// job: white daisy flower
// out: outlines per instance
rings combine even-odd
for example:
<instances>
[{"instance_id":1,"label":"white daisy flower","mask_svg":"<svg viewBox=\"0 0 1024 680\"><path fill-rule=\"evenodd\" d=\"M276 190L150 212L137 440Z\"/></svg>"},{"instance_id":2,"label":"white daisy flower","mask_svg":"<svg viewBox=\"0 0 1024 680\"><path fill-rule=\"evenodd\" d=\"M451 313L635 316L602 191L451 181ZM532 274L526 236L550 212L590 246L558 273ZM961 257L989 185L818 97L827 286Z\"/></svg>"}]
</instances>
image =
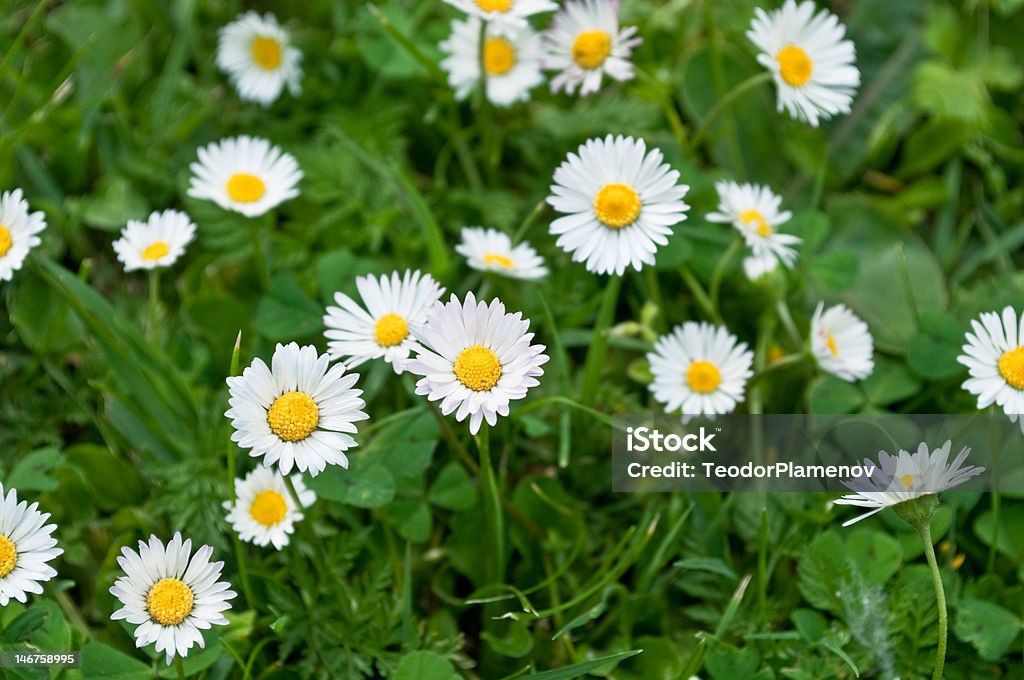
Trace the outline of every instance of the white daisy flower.
<instances>
[{"instance_id":1,"label":"white daisy flower","mask_svg":"<svg viewBox=\"0 0 1024 680\"><path fill-rule=\"evenodd\" d=\"M354 422L366 419L362 390L352 388L359 376L354 373L345 374L346 368L341 362L331 367L328 355L318 355L315 346L300 347L294 342L287 345L277 344L270 368L258 357L238 376L227 378L230 409L224 414L231 420L234 431L231 438L254 457L262 457L265 466L277 464L282 474L288 474L294 467L315 477L329 464L349 466L344 451L357 445L351 434L358 432Z\"/></svg>"},{"instance_id":2,"label":"white daisy flower","mask_svg":"<svg viewBox=\"0 0 1024 680\"><path fill-rule=\"evenodd\" d=\"M409 331L412 325L425 321L427 308L439 299L445 290L428 274L406 270L403 276L398 271L377 278L373 276L356 277L356 285L365 309L348 296L339 292L335 293L335 301L339 306L328 306L323 318L326 328L325 335L328 340L328 353L332 359L349 358L346 363L351 368L371 359L382 358L393 367L397 374L403 373L402 361L407 358L414 343Z\"/></svg>"},{"instance_id":3,"label":"white daisy flower","mask_svg":"<svg viewBox=\"0 0 1024 680\"><path fill-rule=\"evenodd\" d=\"M504 304L495 298L490 304L478 302L471 291L462 303L454 294L448 303L435 302L428 311L426 323L411 329L417 341L415 358L408 360L405 367L413 374L424 376L416 384L416 394L427 396L430 401L441 401L440 409L445 416L455 411L457 421L470 420L470 433L477 434L484 419L491 427L497 423L497 416L508 416L510 401L524 398L529 388L539 385L537 377L543 374L542 365L548 361L544 346L530 344L535 334L528 332L529 320L523 320L520 312L513 314L506 313Z\"/></svg>"},{"instance_id":4,"label":"white daisy flower","mask_svg":"<svg viewBox=\"0 0 1024 680\"><path fill-rule=\"evenodd\" d=\"M303 175L295 158L264 139L244 136L227 138L198 149L198 161L190 165L192 175L188 195L195 198L212 200L222 208L240 213L248 217L260 216L283 202L299 195L297 186Z\"/></svg>"},{"instance_id":5,"label":"white daisy flower","mask_svg":"<svg viewBox=\"0 0 1024 680\"><path fill-rule=\"evenodd\" d=\"M44 525L51 514L38 512L38 503L29 504L25 501L18 501L16 490L11 487L4 496L4 487L0 482L0 607L6 606L12 599L26 604L28 594L41 594L43 590L42 584L57 575L57 571L46 563L65 552L56 546L58 541L51 535L57 528L55 524Z\"/></svg>"},{"instance_id":6,"label":"white daisy flower","mask_svg":"<svg viewBox=\"0 0 1024 680\"><path fill-rule=\"evenodd\" d=\"M778 261L775 256L770 255L754 255L744 258L743 263L743 268L748 280L755 281L775 270L778 266Z\"/></svg>"},{"instance_id":7,"label":"white daisy flower","mask_svg":"<svg viewBox=\"0 0 1024 680\"><path fill-rule=\"evenodd\" d=\"M117 561L124 573L109 590L123 606L112 614L111 620L124 620L138 626L134 633L137 648L156 643L156 653L165 652L168 666L175 656L186 657L193 644L205 645L201 631L229 623L222 613L230 608L229 600L236 596L228 582L220 580L223 562L209 562L214 549L207 544L192 554L190 539L183 542L181 534L176 532L166 546L155 536L151 535L148 543L139 540L138 552L124 546Z\"/></svg>"},{"instance_id":8,"label":"white daisy flower","mask_svg":"<svg viewBox=\"0 0 1024 680\"><path fill-rule=\"evenodd\" d=\"M494 272L508 277L520 279L538 279L546 276L548 272L542 257L538 255L534 248L525 242L513 247L509 236L495 229L476 227L466 227L461 230L461 243L455 247L455 251L467 258L468 265L475 270Z\"/></svg>"},{"instance_id":9,"label":"white daisy flower","mask_svg":"<svg viewBox=\"0 0 1024 680\"><path fill-rule=\"evenodd\" d=\"M480 65L486 72L486 92L488 100L499 107L530 100L530 90L543 82L540 63L542 52L540 36L527 26L504 26L488 24L483 44L483 55L480 54L480 19L471 17L465 21L452 21L452 34L438 46L448 56L442 60L441 66L448 74L448 80L459 100L465 99L480 85Z\"/></svg>"},{"instance_id":10,"label":"white daisy flower","mask_svg":"<svg viewBox=\"0 0 1024 680\"><path fill-rule=\"evenodd\" d=\"M728 414L735 410L737 404L744 401L746 384L752 375L753 354L745 343L740 341L725 328L704 322L686 322L656 341L654 348L647 356L654 379L649 388L656 400L664 404L666 413L681 411L684 416Z\"/></svg>"},{"instance_id":11,"label":"white daisy flower","mask_svg":"<svg viewBox=\"0 0 1024 680\"><path fill-rule=\"evenodd\" d=\"M45 217L42 212L29 212L29 205L23 198L21 189L0 193L0 281L11 281L14 272L20 269L29 251L42 242L37 235L46 228Z\"/></svg>"},{"instance_id":12,"label":"white daisy flower","mask_svg":"<svg viewBox=\"0 0 1024 680\"><path fill-rule=\"evenodd\" d=\"M118 258L124 265L126 272L142 269L149 270L173 265L184 252L187 245L194 238L196 227L187 214L174 210L168 210L161 212L153 212L145 222L130 219L121 233L121 238L114 242L113 246Z\"/></svg>"},{"instance_id":13,"label":"white daisy flower","mask_svg":"<svg viewBox=\"0 0 1024 680\"><path fill-rule=\"evenodd\" d=\"M972 320L973 333L966 333L966 343L962 347L963 354L956 359L969 369L969 377L961 387L978 397L978 408L983 409L995 403L1015 422L1019 421L1024 431L1024 418L1019 417L1024 413L1024 313L1019 321L1015 309L1007 305L1000 314L996 312L982 313L978 320Z\"/></svg>"},{"instance_id":14,"label":"white daisy flower","mask_svg":"<svg viewBox=\"0 0 1024 680\"><path fill-rule=\"evenodd\" d=\"M792 268L797 256L796 252L791 246L801 243L801 238L779 232L778 228L792 217L792 212L780 210L781 198L765 186L746 183L742 184L726 181L716 183L719 200L718 211L710 213L705 217L709 222L732 224L743 236L747 245L752 249L755 256L772 255L788 268Z\"/></svg>"},{"instance_id":15,"label":"white daisy flower","mask_svg":"<svg viewBox=\"0 0 1024 680\"><path fill-rule=\"evenodd\" d=\"M855 64L855 47L851 41L844 39L845 28L834 14L825 10L816 13L815 4L809 0L798 4L793 0L787 0L781 9L770 12L757 8L747 36L759 49L758 61L772 73L778 90L778 111L785 110L793 117L817 127L820 119L828 119L837 114L850 112L852 100L860 83L860 74Z\"/></svg>"},{"instance_id":16,"label":"white daisy flower","mask_svg":"<svg viewBox=\"0 0 1024 680\"><path fill-rule=\"evenodd\" d=\"M243 14L234 21L220 29L217 56L217 66L227 74L239 93L240 98L267 106L276 100L286 85L293 96L298 95L301 90L300 82L302 75L300 51L291 45L289 34L278 22L272 12L261 16L256 12L250 11Z\"/></svg>"},{"instance_id":17,"label":"white daisy flower","mask_svg":"<svg viewBox=\"0 0 1024 680\"><path fill-rule=\"evenodd\" d=\"M869 459L863 461L864 468L874 467L874 474L869 477L856 478L843 483L854 492L836 500L836 504L872 508L869 512L844 522L843 526L848 526L877 513L889 507L930 494L937 494L960 485L969 479L984 472L985 468L976 466L961 467L970 452L970 448L964 447L951 464L947 465L952 443L948 439L943 446L929 453L929 445L922 441L914 455L901 449L896 457L880 450L878 465Z\"/></svg>"},{"instance_id":18,"label":"white daisy flower","mask_svg":"<svg viewBox=\"0 0 1024 680\"><path fill-rule=\"evenodd\" d=\"M680 174L663 163L662 151L654 149L647 153L645 142L634 138L608 135L605 139L592 139L581 145L576 153L571 153L555 172L548 202L557 211L566 215L555 220L550 227L551 233L559 236L557 245L572 254L573 261L584 262L589 271L600 274L613 273L621 275L629 265L639 271L644 264L654 264L657 247L666 244L673 225L686 219L685 211L690 207L682 200L690 187L676 184Z\"/></svg>"},{"instance_id":19,"label":"white daisy flower","mask_svg":"<svg viewBox=\"0 0 1024 680\"><path fill-rule=\"evenodd\" d=\"M222 506L228 511L226 518L239 535L240 540L260 546L271 544L278 550L288 545L295 523L305 518L301 508L310 507L316 500L316 494L305 486L299 474L291 475L291 481L298 499L293 496L284 477L274 469L261 466L252 471L243 479L235 479L235 502L225 501Z\"/></svg>"},{"instance_id":20,"label":"white daisy flower","mask_svg":"<svg viewBox=\"0 0 1024 680\"><path fill-rule=\"evenodd\" d=\"M824 303L819 303L811 321L811 350L823 370L844 380L851 382L865 378L873 372L873 340L867 325L844 305L840 304L824 310Z\"/></svg>"},{"instance_id":21,"label":"white daisy flower","mask_svg":"<svg viewBox=\"0 0 1024 680\"><path fill-rule=\"evenodd\" d=\"M492 25L502 27L523 27L527 25L526 19L533 15L557 9L557 4L549 0L445 0L445 2L468 14L472 18L486 21Z\"/></svg>"},{"instance_id":22,"label":"white daisy flower","mask_svg":"<svg viewBox=\"0 0 1024 680\"><path fill-rule=\"evenodd\" d=\"M550 27L544 34L544 69L561 71L551 82L552 92L563 90L572 95L578 87L581 95L599 91L604 75L618 81L631 80L634 76L633 66L629 59L634 48L643 41L637 35L637 27L619 28L620 0L570 0L554 17Z\"/></svg>"}]
</instances>

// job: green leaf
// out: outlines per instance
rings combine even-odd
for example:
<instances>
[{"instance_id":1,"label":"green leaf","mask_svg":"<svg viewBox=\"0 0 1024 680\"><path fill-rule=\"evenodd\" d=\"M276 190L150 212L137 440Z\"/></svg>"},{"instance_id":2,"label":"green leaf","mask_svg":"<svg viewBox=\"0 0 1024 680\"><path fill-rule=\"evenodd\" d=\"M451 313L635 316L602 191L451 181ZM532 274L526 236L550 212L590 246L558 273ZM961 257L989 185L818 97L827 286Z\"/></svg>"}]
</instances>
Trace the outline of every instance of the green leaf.
<instances>
[{"instance_id":1,"label":"green leaf","mask_svg":"<svg viewBox=\"0 0 1024 680\"><path fill-rule=\"evenodd\" d=\"M857 386L830 375L819 377L812 385L809 392L810 412L824 414L840 414L856 412L864 403L864 394Z\"/></svg>"},{"instance_id":2,"label":"green leaf","mask_svg":"<svg viewBox=\"0 0 1024 680\"><path fill-rule=\"evenodd\" d=\"M81 667L83 676L90 679L109 680L148 680L152 677L148 664L126 655L104 644L97 642L89 642L81 650Z\"/></svg>"},{"instance_id":3,"label":"green leaf","mask_svg":"<svg viewBox=\"0 0 1024 680\"><path fill-rule=\"evenodd\" d=\"M396 490L395 480L391 472L384 466L378 463L373 463L366 466L347 470L338 466L330 466L316 477L307 479L308 486L326 499L363 508L376 508L385 506L394 499Z\"/></svg>"},{"instance_id":4,"label":"green leaf","mask_svg":"<svg viewBox=\"0 0 1024 680\"><path fill-rule=\"evenodd\" d=\"M320 305L309 297L291 274L281 274L273 278L269 295L260 300L257 307L255 323L257 331L266 338L273 341L288 342L300 337L318 334L323 330L322 320L323 310Z\"/></svg>"},{"instance_id":5,"label":"green leaf","mask_svg":"<svg viewBox=\"0 0 1024 680\"><path fill-rule=\"evenodd\" d=\"M877 406L885 406L908 398L918 393L921 388L921 384L902 364L881 357L876 359L875 368L872 374L862 382L862 388L870 403ZM913 353L913 340L910 348Z\"/></svg>"},{"instance_id":6,"label":"green leaf","mask_svg":"<svg viewBox=\"0 0 1024 680\"><path fill-rule=\"evenodd\" d=\"M48 617L48 610L43 606L34 605L17 617L4 629L0 641L8 643L23 641L43 626Z\"/></svg>"},{"instance_id":7,"label":"green leaf","mask_svg":"<svg viewBox=\"0 0 1024 680\"><path fill-rule=\"evenodd\" d=\"M705 667L713 680L734 680L738 678L753 678L760 662L757 650L752 647L746 647L742 649L735 649L721 648L710 651L705 658Z\"/></svg>"},{"instance_id":8,"label":"green leaf","mask_svg":"<svg viewBox=\"0 0 1024 680\"><path fill-rule=\"evenodd\" d=\"M957 621L954 628L957 638L973 645L983 660L995 661L1004 655L1016 639L1021 630L1022 622L1015 614L995 604L986 601L964 598L959 603Z\"/></svg>"},{"instance_id":9,"label":"green leaf","mask_svg":"<svg viewBox=\"0 0 1024 680\"><path fill-rule=\"evenodd\" d=\"M486 630L480 635L495 651L507 657L520 658L528 654L533 649L534 643L533 637L526 622L518 620L504 620L493 627L497 630L504 629L503 633L499 634L493 630Z\"/></svg>"},{"instance_id":10,"label":"green leaf","mask_svg":"<svg viewBox=\"0 0 1024 680\"><path fill-rule=\"evenodd\" d=\"M477 501L477 490L473 480L463 466L455 462L451 462L443 468L430 488L428 499L431 503L450 510L466 510L474 506Z\"/></svg>"},{"instance_id":11,"label":"green leaf","mask_svg":"<svg viewBox=\"0 0 1024 680\"><path fill-rule=\"evenodd\" d=\"M402 499L393 502L385 508L384 515L402 537L416 543L421 543L429 539L432 528L432 516L428 505L420 500Z\"/></svg>"},{"instance_id":12,"label":"green leaf","mask_svg":"<svg viewBox=\"0 0 1024 680\"><path fill-rule=\"evenodd\" d=\"M52 491L58 487L58 482L49 473L62 461L63 457L59 449L52 447L48 447L31 452L19 460L10 473L6 481L7 486L19 489L19 491Z\"/></svg>"},{"instance_id":13,"label":"green leaf","mask_svg":"<svg viewBox=\"0 0 1024 680\"><path fill-rule=\"evenodd\" d=\"M957 361L964 339L964 331L960 322L947 312L932 309L922 312L919 321L919 332L910 340L907 362L913 371L924 378L939 380L950 378L967 370Z\"/></svg>"},{"instance_id":14,"label":"green leaf","mask_svg":"<svg viewBox=\"0 0 1024 680\"><path fill-rule=\"evenodd\" d=\"M459 680L459 676L450 662L445 658L433 652L421 650L412 652L402 657L394 676L394 680Z\"/></svg>"},{"instance_id":15,"label":"green leaf","mask_svg":"<svg viewBox=\"0 0 1024 680\"><path fill-rule=\"evenodd\" d=\"M370 440L364 455L379 456L383 463L398 477L417 477L427 470L432 460L433 452L437 445L439 436L439 427L427 408L412 410L408 416L384 427Z\"/></svg>"},{"instance_id":16,"label":"green leaf","mask_svg":"<svg viewBox=\"0 0 1024 680\"><path fill-rule=\"evenodd\" d=\"M545 671L525 676L537 680L572 680L599 668L603 669L608 666L619 662L625 659L642 653L644 649L636 649L607 656L593 660L575 664L563 668ZM610 673L611 668L606 672Z\"/></svg>"}]
</instances>

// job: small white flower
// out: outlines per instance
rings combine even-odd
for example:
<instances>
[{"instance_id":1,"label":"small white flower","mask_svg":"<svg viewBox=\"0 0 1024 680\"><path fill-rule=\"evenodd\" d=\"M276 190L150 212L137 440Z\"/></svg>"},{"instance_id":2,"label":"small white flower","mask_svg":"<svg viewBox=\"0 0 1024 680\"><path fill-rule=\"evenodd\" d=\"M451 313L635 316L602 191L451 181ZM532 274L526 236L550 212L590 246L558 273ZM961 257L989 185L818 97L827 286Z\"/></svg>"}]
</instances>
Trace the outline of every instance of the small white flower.
<instances>
[{"instance_id":1,"label":"small white flower","mask_svg":"<svg viewBox=\"0 0 1024 680\"><path fill-rule=\"evenodd\" d=\"M816 13L815 4L809 0L798 4L793 0L787 0L781 9L768 12L758 8L747 36L759 49L758 61L772 73L778 90L778 111L785 110L793 117L817 127L820 119L828 119L837 114L850 112L852 100L860 83L860 74L855 64L855 46L845 38L845 28L834 14L825 10Z\"/></svg>"},{"instance_id":2,"label":"small white flower","mask_svg":"<svg viewBox=\"0 0 1024 680\"><path fill-rule=\"evenodd\" d=\"M686 219L685 211L690 207L682 200L689 186L676 184L680 174L665 164L660 150L647 151L644 141L628 137L608 135L605 139L592 139L581 145L576 153L571 153L555 172L548 202L558 212L565 214L550 225L550 232L559 236L556 244L571 254L573 261L584 262L589 271L600 274L609 273L621 275L629 265L639 271L644 264L654 264L657 247L667 244L674 225Z\"/></svg>"},{"instance_id":3,"label":"small white flower","mask_svg":"<svg viewBox=\"0 0 1024 680\"><path fill-rule=\"evenodd\" d=\"M291 45L289 34L282 28L273 14L268 13L261 17L257 12L250 11L243 14L234 21L220 29L217 56L217 66L227 74L239 93L240 98L267 106L277 99L285 85L293 96L298 95L301 89L300 82L302 75L300 51Z\"/></svg>"},{"instance_id":4,"label":"small white flower","mask_svg":"<svg viewBox=\"0 0 1024 680\"><path fill-rule=\"evenodd\" d=\"M555 16L550 27L544 34L545 56L544 69L561 71L551 82L552 92L563 90L572 95L578 87L581 95L599 91L604 74L617 81L631 80L634 76L633 66L629 59L634 48L643 41L637 35L636 27L619 28L620 0L569 0Z\"/></svg>"},{"instance_id":5,"label":"small white flower","mask_svg":"<svg viewBox=\"0 0 1024 680\"><path fill-rule=\"evenodd\" d=\"M482 58L480 52L480 20L473 16L464 21L452 21L452 34L438 46L448 55L440 64L448 74L449 84L454 88L457 99L465 99L480 85L480 70L481 62L486 72L486 91L488 100L499 107L530 100L530 90L544 82L540 64L542 51L540 36L527 26L497 26L488 24L484 38Z\"/></svg>"},{"instance_id":6,"label":"small white flower","mask_svg":"<svg viewBox=\"0 0 1024 680\"><path fill-rule=\"evenodd\" d=\"M497 27L522 27L527 25L526 19L533 15L557 9L557 5L550 0L445 0L445 2L468 14L472 18L485 21Z\"/></svg>"},{"instance_id":7,"label":"small white flower","mask_svg":"<svg viewBox=\"0 0 1024 680\"><path fill-rule=\"evenodd\" d=\"M291 481L298 499L294 498L284 477L274 469L261 466L252 471L243 479L235 479L235 502L225 501L223 506L228 512L226 519L238 534L241 541L253 543L258 546L273 545L278 551L288 544L296 522L305 518L301 508L310 507L316 500L316 494L305 486L300 475L291 475Z\"/></svg>"},{"instance_id":8,"label":"small white flower","mask_svg":"<svg viewBox=\"0 0 1024 680\"><path fill-rule=\"evenodd\" d=\"M117 561L124 573L109 590L123 606L112 614L111 620L124 620L138 626L134 632L137 648L155 643L156 653L165 652L168 666L175 656L186 657L193 644L205 645L201 631L229 623L222 613L230 608L229 600L236 596L228 582L220 580L223 562L209 562L214 549L206 544L192 555L191 540L182 541L181 534L176 532L166 546L155 536L151 535L148 543L139 540L138 552L124 546Z\"/></svg>"},{"instance_id":9,"label":"small white flower","mask_svg":"<svg viewBox=\"0 0 1024 680\"><path fill-rule=\"evenodd\" d=\"M1024 313L1019 320L1014 308L1007 306L1002 310L1002 314L995 312L982 313L978 320L972 320L973 333L966 333L966 343L961 347L964 353L956 359L969 369L969 377L961 387L978 397L978 408L983 409L993 404L1003 409L1013 422L1019 422L1024 431L1024 418L1019 417L1024 413Z\"/></svg>"},{"instance_id":10,"label":"small white flower","mask_svg":"<svg viewBox=\"0 0 1024 680\"><path fill-rule=\"evenodd\" d=\"M29 205L23 198L21 189L0 193L0 281L11 281L14 272L20 269L29 251L41 242L37 235L47 227L43 212L29 212Z\"/></svg>"},{"instance_id":11,"label":"small white flower","mask_svg":"<svg viewBox=\"0 0 1024 680\"><path fill-rule=\"evenodd\" d=\"M414 349L416 356L406 362L406 370L423 377L416 383L416 393L427 397L431 401L441 401L440 408L444 416L454 412L459 423L469 416L471 434L477 434L484 419L491 427L496 424L498 416L508 416L510 401L524 398L529 388L539 385L538 377L543 374L542 365L548 361L544 346L531 344L534 334L528 332L529 321L522 319L521 313L506 313L504 304L496 299L489 304L478 302L471 291L462 303L454 294L448 303L437 302L428 310L426 324L412 328L418 344Z\"/></svg>"},{"instance_id":12,"label":"small white flower","mask_svg":"<svg viewBox=\"0 0 1024 680\"><path fill-rule=\"evenodd\" d=\"M755 281L775 270L778 266L778 261L774 255L754 255L744 258L743 264L744 271L748 279Z\"/></svg>"},{"instance_id":13,"label":"small white flower","mask_svg":"<svg viewBox=\"0 0 1024 680\"><path fill-rule=\"evenodd\" d=\"M12 599L26 604L28 594L41 594L43 590L42 584L58 574L48 563L65 551L57 547L57 540L52 535L57 527L53 524L44 524L51 514L38 512L38 503L28 504L26 500L18 501L16 490L11 487L4 496L4 487L0 482L0 607L5 607Z\"/></svg>"},{"instance_id":14,"label":"small white flower","mask_svg":"<svg viewBox=\"0 0 1024 680\"><path fill-rule=\"evenodd\" d=\"M844 380L851 382L865 378L873 372L873 340L867 325L844 305L840 304L824 310L824 303L819 303L811 322L811 350L823 370Z\"/></svg>"},{"instance_id":15,"label":"small white flower","mask_svg":"<svg viewBox=\"0 0 1024 680\"><path fill-rule=\"evenodd\" d=\"M124 265L126 272L142 269L148 270L172 266L184 252L186 247L194 238L196 227L187 214L174 210L166 210L162 212L153 212L145 222L130 219L121 233L121 238L114 242L113 246L118 258Z\"/></svg>"},{"instance_id":16,"label":"small white flower","mask_svg":"<svg viewBox=\"0 0 1024 680\"><path fill-rule=\"evenodd\" d=\"M799 237L779 232L778 228L792 217L792 212L780 210L781 198L765 186L746 183L742 184L728 181L715 183L719 198L718 212L709 213L706 218L709 222L732 224L743 236L756 257L773 256L790 269L796 260L797 254L791 246L802 243Z\"/></svg>"},{"instance_id":17,"label":"small white flower","mask_svg":"<svg viewBox=\"0 0 1024 680\"><path fill-rule=\"evenodd\" d=\"M313 346L300 347L294 342L287 345L277 344L270 368L258 357L238 376L228 378L230 409L224 414L231 420L234 431L231 437L241 448L249 449L252 457L263 457L263 465L270 466L277 463L282 474L288 474L294 467L315 477L330 463L347 468L348 460L343 452L357 444L351 435L357 432L355 422L366 419L362 390L352 389L359 376L354 373L345 374L346 368L341 362L331 367L328 355L319 355Z\"/></svg>"},{"instance_id":18,"label":"small white flower","mask_svg":"<svg viewBox=\"0 0 1024 680\"><path fill-rule=\"evenodd\" d=\"M212 200L222 208L240 213L248 217L260 216L283 202L299 195L297 185L304 175L294 157L264 139L244 136L227 138L198 149L198 161L189 165L192 173L188 195L195 198Z\"/></svg>"},{"instance_id":19,"label":"small white flower","mask_svg":"<svg viewBox=\"0 0 1024 680\"><path fill-rule=\"evenodd\" d=\"M509 236L494 229L485 229L481 227L466 227L461 230L461 243L455 247L456 251L467 258L468 265L475 270L495 272L501 275L519 279L538 279L544 277L548 272L543 260L529 244L525 242L513 247Z\"/></svg>"},{"instance_id":20,"label":"small white flower","mask_svg":"<svg viewBox=\"0 0 1024 680\"><path fill-rule=\"evenodd\" d=\"M402 373L402 361L408 357L414 341L409 332L410 327L425 321L427 308L441 297L445 290L428 274L407 270L403 275L397 272L377 278L369 275L356 278L356 286L365 309L348 296L339 292L335 293L336 306L328 306L323 318L326 328L325 335L328 340L328 352L332 359L350 358L346 362L349 367L355 367L370 359L382 358L393 367L396 373Z\"/></svg>"}]
</instances>

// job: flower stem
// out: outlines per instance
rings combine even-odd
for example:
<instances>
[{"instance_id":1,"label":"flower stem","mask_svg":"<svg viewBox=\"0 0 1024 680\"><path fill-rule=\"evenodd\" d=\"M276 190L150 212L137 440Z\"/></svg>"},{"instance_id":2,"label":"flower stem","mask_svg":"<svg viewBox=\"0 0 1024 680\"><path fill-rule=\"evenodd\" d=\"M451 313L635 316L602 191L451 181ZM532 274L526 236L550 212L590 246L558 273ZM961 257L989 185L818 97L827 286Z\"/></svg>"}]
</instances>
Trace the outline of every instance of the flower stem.
<instances>
[{"instance_id":1,"label":"flower stem","mask_svg":"<svg viewBox=\"0 0 1024 680\"><path fill-rule=\"evenodd\" d=\"M726 111L736 99L749 90L769 81L773 75L766 71L750 77L735 86L721 97L700 123L690 142L690 150L696 150L708 131L710 126L722 113Z\"/></svg>"},{"instance_id":2,"label":"flower stem","mask_svg":"<svg viewBox=\"0 0 1024 680\"><path fill-rule=\"evenodd\" d=\"M244 549L236 532L232 532L233 542L241 585L247 603L250 608L255 606L250 583ZM236 500L235 483L237 446L231 438L229 429L226 447L227 471L229 491L229 495L232 505ZM232 352L229 375L233 376L238 373L240 358L241 331L239 331Z\"/></svg>"},{"instance_id":3,"label":"flower stem","mask_svg":"<svg viewBox=\"0 0 1024 680\"><path fill-rule=\"evenodd\" d=\"M926 521L918 524L917 529L923 544L928 564L931 570L936 596L939 620L938 642L933 680L942 680L946 653L948 629L948 616L944 591L941 576L937 562L930 530L930 523Z\"/></svg>"},{"instance_id":4,"label":"flower stem","mask_svg":"<svg viewBox=\"0 0 1024 680\"><path fill-rule=\"evenodd\" d=\"M719 293L722 279L727 266L742 246L742 239L738 238L734 239L717 264L713 273L709 288L709 295L711 303L717 314L721 317L719 306Z\"/></svg>"},{"instance_id":5,"label":"flower stem","mask_svg":"<svg viewBox=\"0 0 1024 680\"><path fill-rule=\"evenodd\" d=\"M622 277L617 275L611 275L608 280L596 320L591 343L587 354L584 371L584 379L581 396L581 403L586 406L591 406L594 402L598 385L605 362L606 347L608 342L607 331L614 318Z\"/></svg>"},{"instance_id":6,"label":"flower stem","mask_svg":"<svg viewBox=\"0 0 1024 680\"><path fill-rule=\"evenodd\" d=\"M270 273L263 242L263 235L259 219L250 219L249 222L255 263L260 279L261 288L264 294L268 293L270 289Z\"/></svg>"},{"instance_id":7,"label":"flower stem","mask_svg":"<svg viewBox=\"0 0 1024 680\"><path fill-rule=\"evenodd\" d=\"M699 281L686 264L680 265L680 274L693 295L698 305L709 319L717 323L721 321L715 306L711 299Z\"/></svg>"},{"instance_id":8,"label":"flower stem","mask_svg":"<svg viewBox=\"0 0 1024 680\"><path fill-rule=\"evenodd\" d=\"M156 337L159 314L160 296L160 286L159 269L153 269L149 271L149 290L148 313L148 322L146 332L147 339L152 342Z\"/></svg>"},{"instance_id":9,"label":"flower stem","mask_svg":"<svg viewBox=\"0 0 1024 680\"><path fill-rule=\"evenodd\" d=\"M492 559L488 563L490 567L487 571L487 585L493 585L501 582L505 561L505 551L503 517L500 492L496 473L491 459L490 436L490 427L485 423L476 438L480 456L481 483L483 488L485 520L493 542L493 552Z\"/></svg>"},{"instance_id":10,"label":"flower stem","mask_svg":"<svg viewBox=\"0 0 1024 680\"><path fill-rule=\"evenodd\" d=\"M184 680L186 676L185 676L183 656L176 656L175 661L175 665L176 667L178 680Z\"/></svg>"}]
</instances>

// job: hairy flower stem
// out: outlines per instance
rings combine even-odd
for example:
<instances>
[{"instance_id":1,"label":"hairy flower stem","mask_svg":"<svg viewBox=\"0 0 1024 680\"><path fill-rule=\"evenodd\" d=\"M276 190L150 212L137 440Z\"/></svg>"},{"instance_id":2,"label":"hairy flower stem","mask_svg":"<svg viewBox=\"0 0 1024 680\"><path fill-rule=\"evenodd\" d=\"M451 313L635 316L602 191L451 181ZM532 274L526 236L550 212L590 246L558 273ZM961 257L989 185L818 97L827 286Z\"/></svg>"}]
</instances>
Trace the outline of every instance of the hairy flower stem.
<instances>
[{"instance_id":1,"label":"hairy flower stem","mask_svg":"<svg viewBox=\"0 0 1024 680\"><path fill-rule=\"evenodd\" d=\"M148 341L153 342L157 337L157 329L159 316L160 294L160 288L159 269L152 269L149 273L149 290L148 313L148 322L146 330L146 336Z\"/></svg>"},{"instance_id":2,"label":"hairy flower stem","mask_svg":"<svg viewBox=\"0 0 1024 680\"><path fill-rule=\"evenodd\" d=\"M939 619L938 642L933 680L942 680L946 653L948 630L948 615L944 590L932 540L929 523L926 522L917 527L918 532L924 546L927 561L932 573L932 577L936 595Z\"/></svg>"},{"instance_id":3,"label":"hairy flower stem","mask_svg":"<svg viewBox=\"0 0 1024 680\"><path fill-rule=\"evenodd\" d=\"M480 456L481 485L483 490L485 519L487 527L493 541L492 550L492 559L488 561L487 585L493 585L501 582L505 561L504 527L502 506L496 471L491 459L490 436L490 427L485 423L476 438Z\"/></svg>"},{"instance_id":4,"label":"hairy flower stem","mask_svg":"<svg viewBox=\"0 0 1024 680\"><path fill-rule=\"evenodd\" d=\"M588 350L584 371L584 379L580 402L585 406L593 406L602 371L605 365L608 340L607 330L611 325L614 318L622 277L618 275L611 275L608 280L596 321L590 346Z\"/></svg>"},{"instance_id":5,"label":"hairy flower stem","mask_svg":"<svg viewBox=\"0 0 1024 680\"><path fill-rule=\"evenodd\" d=\"M255 607L255 600L252 594L244 548L236 532L232 531L233 542L241 585L247 604L251 607ZM228 478L229 494L232 504L236 499L235 486L237 446L231 438L230 427L226 446L227 474ZM238 373L240 358L241 331L239 331L232 352L229 375L233 376Z\"/></svg>"}]
</instances>

